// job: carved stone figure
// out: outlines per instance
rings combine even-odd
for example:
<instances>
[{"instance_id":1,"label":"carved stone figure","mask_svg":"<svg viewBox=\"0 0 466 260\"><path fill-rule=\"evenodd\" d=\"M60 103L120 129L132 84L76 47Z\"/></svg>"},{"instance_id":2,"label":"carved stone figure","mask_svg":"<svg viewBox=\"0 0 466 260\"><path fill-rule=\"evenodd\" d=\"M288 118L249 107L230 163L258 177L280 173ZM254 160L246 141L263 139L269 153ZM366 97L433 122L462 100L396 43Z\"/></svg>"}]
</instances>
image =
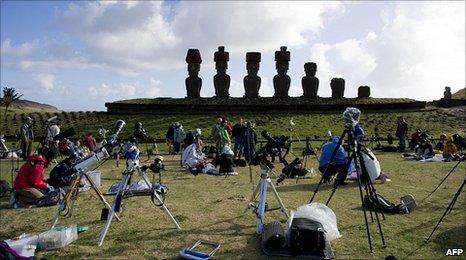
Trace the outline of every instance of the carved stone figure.
<instances>
[{"instance_id":1,"label":"carved stone figure","mask_svg":"<svg viewBox=\"0 0 466 260\"><path fill-rule=\"evenodd\" d=\"M319 96L317 95L319 84L319 80L316 76L315 78L317 67L316 63L310 62L304 64L304 68L306 76L302 77L303 96L307 98L316 98Z\"/></svg>"},{"instance_id":2,"label":"carved stone figure","mask_svg":"<svg viewBox=\"0 0 466 260\"><path fill-rule=\"evenodd\" d=\"M358 98L366 98L370 97L370 87L368 86L360 86L358 89Z\"/></svg>"},{"instance_id":3,"label":"carved stone figure","mask_svg":"<svg viewBox=\"0 0 466 260\"><path fill-rule=\"evenodd\" d=\"M452 99L451 88L447 86L448 87L445 87L444 95L444 99Z\"/></svg>"},{"instance_id":4,"label":"carved stone figure","mask_svg":"<svg viewBox=\"0 0 466 260\"><path fill-rule=\"evenodd\" d=\"M224 51L224 46L219 46L218 51L214 53L214 59L216 66L217 73L214 77L214 81L215 93L216 96L222 98L229 98L230 76L226 72L228 68L229 53Z\"/></svg>"},{"instance_id":5,"label":"carved stone figure","mask_svg":"<svg viewBox=\"0 0 466 260\"><path fill-rule=\"evenodd\" d=\"M332 92L332 98L336 99L339 98L344 98L345 80L342 78L332 78L330 84Z\"/></svg>"},{"instance_id":6,"label":"carved stone figure","mask_svg":"<svg viewBox=\"0 0 466 260\"><path fill-rule=\"evenodd\" d=\"M273 84L275 92L274 97L284 98L285 97L289 97L288 93L290 88L291 78L286 74L289 68L290 54L286 46L281 46L279 51L275 51L275 56L277 75L274 76L273 80Z\"/></svg>"},{"instance_id":7,"label":"carved stone figure","mask_svg":"<svg viewBox=\"0 0 466 260\"><path fill-rule=\"evenodd\" d=\"M202 61L200 53L198 49L189 49L186 56L187 68L189 76L186 78L185 82L187 93L187 98L200 98L200 92L202 85L202 79L198 77L199 72L200 70L200 66Z\"/></svg>"},{"instance_id":8,"label":"carved stone figure","mask_svg":"<svg viewBox=\"0 0 466 260\"><path fill-rule=\"evenodd\" d=\"M259 97L259 91L261 83L261 78L257 74L259 70L260 66L261 57L261 53L257 52L247 52L246 55L246 63L247 71L248 75L244 77L243 82L245 90L245 94L244 97L249 98Z\"/></svg>"}]
</instances>

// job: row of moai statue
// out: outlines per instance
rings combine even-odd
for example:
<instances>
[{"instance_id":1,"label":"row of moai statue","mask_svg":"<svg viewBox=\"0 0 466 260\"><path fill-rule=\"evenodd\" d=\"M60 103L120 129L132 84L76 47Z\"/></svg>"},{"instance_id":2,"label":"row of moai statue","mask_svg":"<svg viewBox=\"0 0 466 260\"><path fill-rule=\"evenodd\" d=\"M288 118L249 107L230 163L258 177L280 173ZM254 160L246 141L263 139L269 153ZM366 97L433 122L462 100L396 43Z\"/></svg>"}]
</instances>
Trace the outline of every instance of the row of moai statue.
<instances>
[{"instance_id":1,"label":"row of moai statue","mask_svg":"<svg viewBox=\"0 0 466 260\"><path fill-rule=\"evenodd\" d=\"M290 57L290 53L284 45L279 50L275 52L275 58L277 74L273 79L273 84L275 93L273 97L282 98L289 97L289 93L291 78L287 74L289 67ZM228 68L229 54L225 50L224 46L219 46L217 51L214 54L214 60L217 73L214 77L215 96L221 98L229 98L230 77L226 72ZM261 79L258 75L261 59L261 53L257 52L246 52L246 64L247 74L243 80L245 92L244 98L252 98L259 97L259 91L261 84ZM188 73L189 75L185 82L187 93L187 98L199 98L202 85L202 79L198 76L202 59L198 49L189 49L186 58ZM319 80L316 76L317 68L317 63L309 62L304 64L305 75L302 79L303 98L318 98L317 94L319 86ZM344 98L345 80L342 78L332 78L330 85L332 92L332 98ZM358 89L358 98L370 97L370 87L361 85Z\"/></svg>"}]
</instances>

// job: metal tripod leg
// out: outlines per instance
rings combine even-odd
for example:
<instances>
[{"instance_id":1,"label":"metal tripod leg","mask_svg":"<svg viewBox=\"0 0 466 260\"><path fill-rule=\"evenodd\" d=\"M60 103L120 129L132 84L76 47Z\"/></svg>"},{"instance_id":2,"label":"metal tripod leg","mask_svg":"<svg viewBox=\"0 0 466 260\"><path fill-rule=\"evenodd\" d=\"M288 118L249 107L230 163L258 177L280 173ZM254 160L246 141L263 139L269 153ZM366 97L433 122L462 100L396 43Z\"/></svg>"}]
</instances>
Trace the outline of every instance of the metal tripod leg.
<instances>
[{"instance_id":1,"label":"metal tripod leg","mask_svg":"<svg viewBox=\"0 0 466 260\"><path fill-rule=\"evenodd\" d=\"M101 192L90 177L89 177L86 172L84 175L89 183L90 183L91 187L97 195L101 201L105 206L106 207L107 207L110 211L112 207L111 206L106 200L102 193ZM118 221L122 221L116 213L113 213Z\"/></svg>"},{"instance_id":2,"label":"metal tripod leg","mask_svg":"<svg viewBox=\"0 0 466 260\"><path fill-rule=\"evenodd\" d=\"M112 221L114 214L115 216L116 207L120 207L122 205L117 205L117 203L121 203L123 199L124 194L127 188L129 180L132 174L128 174L124 176L122 183L122 185L118 191L115 197L115 200L112 207L110 209L109 213L111 213L107 216L107 220L101 232L99 239L98 246L101 246L103 243L107 233Z\"/></svg>"},{"instance_id":3,"label":"metal tripod leg","mask_svg":"<svg viewBox=\"0 0 466 260\"><path fill-rule=\"evenodd\" d=\"M254 188L253 193L250 200L248 202L246 207L244 211L244 214L251 206L251 205L255 200L260 187L260 181L257 186Z\"/></svg>"},{"instance_id":4,"label":"metal tripod leg","mask_svg":"<svg viewBox=\"0 0 466 260\"><path fill-rule=\"evenodd\" d=\"M154 196L158 201L162 208L166 213L169 217L170 219L177 229L181 229L181 228L176 220L168 209L165 204L157 193L158 192L154 192ZM145 173L138 168L138 172L140 176L151 189L152 189L152 185L149 180L149 179Z\"/></svg>"},{"instance_id":5,"label":"metal tripod leg","mask_svg":"<svg viewBox=\"0 0 466 260\"><path fill-rule=\"evenodd\" d=\"M269 177L267 180L272 188L272 189L277 200L280 206L281 210L285 215L288 219L289 217L289 215L286 208L281 199L277 191L275 186Z\"/></svg>"},{"instance_id":6,"label":"metal tripod leg","mask_svg":"<svg viewBox=\"0 0 466 260\"><path fill-rule=\"evenodd\" d=\"M256 232L257 234L261 234L263 229L265 214L266 201L267 193L267 183L266 179L262 178L259 184L260 188L259 193L259 203L257 211L256 226Z\"/></svg>"}]
</instances>

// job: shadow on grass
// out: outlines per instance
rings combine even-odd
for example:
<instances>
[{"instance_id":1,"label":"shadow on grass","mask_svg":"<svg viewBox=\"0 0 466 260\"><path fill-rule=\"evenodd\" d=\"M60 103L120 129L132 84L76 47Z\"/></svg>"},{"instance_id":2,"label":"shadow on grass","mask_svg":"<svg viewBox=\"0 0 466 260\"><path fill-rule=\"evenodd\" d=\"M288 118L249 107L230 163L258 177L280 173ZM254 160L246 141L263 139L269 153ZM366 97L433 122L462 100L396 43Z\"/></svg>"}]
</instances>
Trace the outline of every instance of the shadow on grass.
<instances>
[{"instance_id":1,"label":"shadow on grass","mask_svg":"<svg viewBox=\"0 0 466 260\"><path fill-rule=\"evenodd\" d=\"M465 244L465 234L464 229L465 231L466 226L462 225L464 226L460 226L453 228L449 229L441 233L437 234L438 235L433 234L433 238L427 243L425 243L425 240L413 250L401 259L415 258L416 254L424 247L430 245L428 244L433 243L437 246L434 247L440 252L445 253L448 248L464 248ZM427 235L425 239L427 239Z\"/></svg>"},{"instance_id":2,"label":"shadow on grass","mask_svg":"<svg viewBox=\"0 0 466 260\"><path fill-rule=\"evenodd\" d=\"M313 193L316 188L318 184L318 183L307 184L301 183L303 184L289 185L281 185L277 187L277 191L279 192L300 191L306 191L311 192ZM351 188L358 187L358 186L357 182L348 182L348 184L346 185L339 185L337 189L337 191L341 189ZM322 184L319 188L319 192L322 191L332 190L334 186L333 182L332 184ZM287 181L286 179L285 182Z\"/></svg>"}]
</instances>

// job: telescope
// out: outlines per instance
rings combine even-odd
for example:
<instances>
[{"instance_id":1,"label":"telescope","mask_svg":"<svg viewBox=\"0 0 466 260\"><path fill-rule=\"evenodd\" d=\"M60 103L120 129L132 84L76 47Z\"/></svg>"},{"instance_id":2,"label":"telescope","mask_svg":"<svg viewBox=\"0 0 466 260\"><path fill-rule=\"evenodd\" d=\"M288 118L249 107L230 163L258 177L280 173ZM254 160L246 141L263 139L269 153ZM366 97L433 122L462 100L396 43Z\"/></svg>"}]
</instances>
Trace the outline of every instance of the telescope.
<instances>
[{"instance_id":1,"label":"telescope","mask_svg":"<svg viewBox=\"0 0 466 260\"><path fill-rule=\"evenodd\" d=\"M98 161L100 161L109 157L109 155L106 149L104 148L102 148L99 152L84 158L84 159L74 165L73 168L76 172L80 172L85 170L86 169L91 165Z\"/></svg>"},{"instance_id":2,"label":"telescope","mask_svg":"<svg viewBox=\"0 0 466 260\"><path fill-rule=\"evenodd\" d=\"M111 145L114 145L116 143L118 136L125 125L126 123L122 120L118 120L116 123L114 130L112 134L109 139L109 142L107 142Z\"/></svg>"}]
</instances>

